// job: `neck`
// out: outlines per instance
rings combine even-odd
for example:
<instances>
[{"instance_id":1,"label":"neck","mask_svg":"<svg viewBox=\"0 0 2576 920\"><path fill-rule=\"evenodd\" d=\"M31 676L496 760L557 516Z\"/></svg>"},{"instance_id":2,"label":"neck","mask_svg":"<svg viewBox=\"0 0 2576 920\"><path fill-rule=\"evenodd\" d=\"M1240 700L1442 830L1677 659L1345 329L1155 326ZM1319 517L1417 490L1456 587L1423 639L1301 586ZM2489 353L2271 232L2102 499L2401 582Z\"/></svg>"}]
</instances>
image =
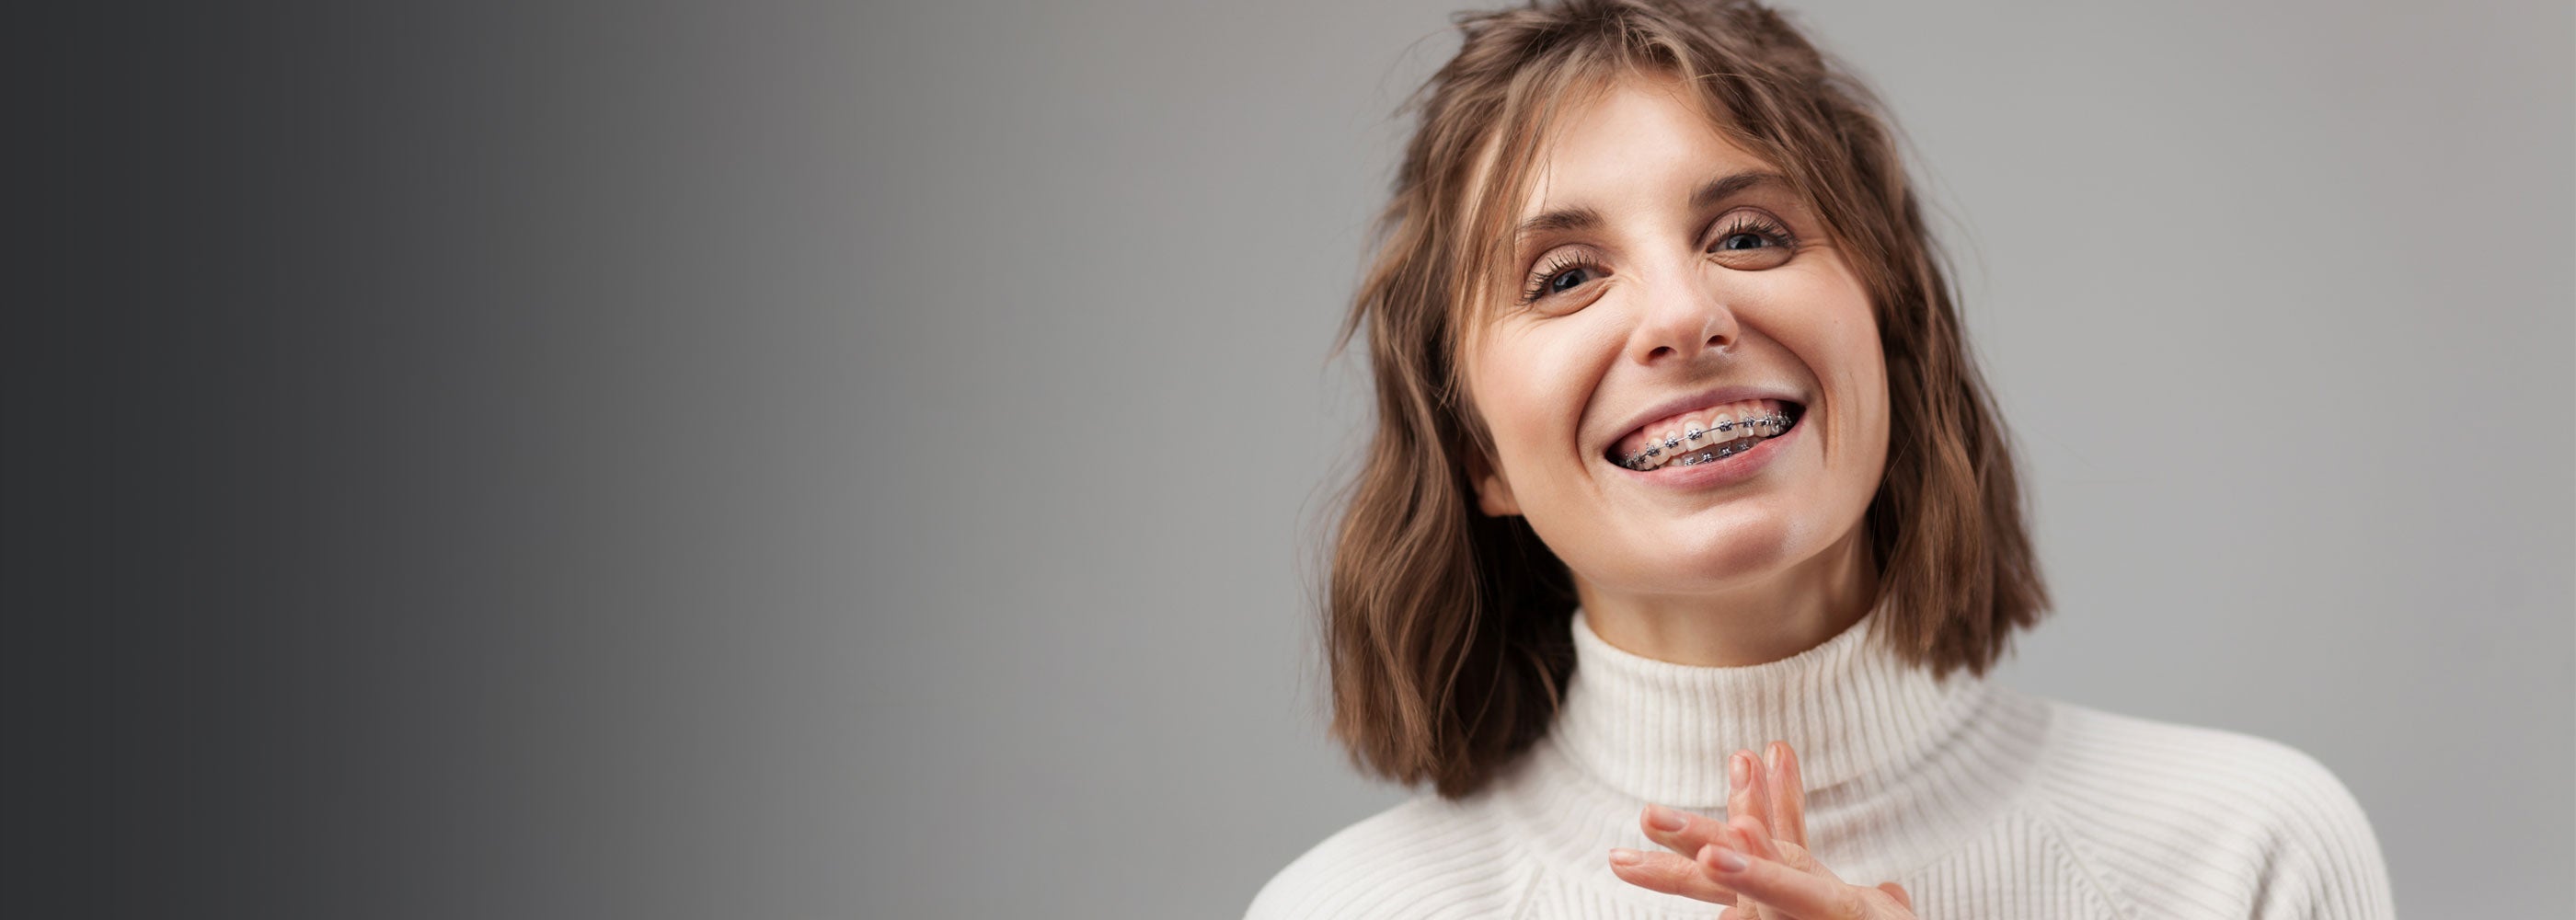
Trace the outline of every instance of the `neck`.
<instances>
[{"instance_id":1,"label":"neck","mask_svg":"<svg viewBox=\"0 0 2576 920\"><path fill-rule=\"evenodd\" d=\"M1610 591L1576 576L1576 596L1599 637L1616 648L1651 659L1694 666L1738 667L1780 660L1805 651L1842 632L1866 615L1876 599L1877 579L1861 527L1855 526L1840 541L1812 558L1751 582L1716 590L1679 594Z\"/></svg>"}]
</instances>

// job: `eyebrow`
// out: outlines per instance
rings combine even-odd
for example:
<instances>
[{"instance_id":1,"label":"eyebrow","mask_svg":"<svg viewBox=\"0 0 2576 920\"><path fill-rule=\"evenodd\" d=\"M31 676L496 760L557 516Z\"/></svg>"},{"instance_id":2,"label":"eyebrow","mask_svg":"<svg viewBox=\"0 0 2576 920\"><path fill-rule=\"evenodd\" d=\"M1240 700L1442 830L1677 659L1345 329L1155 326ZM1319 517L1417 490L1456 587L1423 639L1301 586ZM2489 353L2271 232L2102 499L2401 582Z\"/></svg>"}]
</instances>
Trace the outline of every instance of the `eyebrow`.
<instances>
[{"instance_id":1,"label":"eyebrow","mask_svg":"<svg viewBox=\"0 0 2576 920\"><path fill-rule=\"evenodd\" d=\"M1577 206L1549 211L1522 222L1514 231L1513 239L1520 240L1545 233L1588 230L1601 226L1605 221L1600 212L1590 207ZM1698 210L1757 186L1772 185L1787 186L1787 179L1779 173L1756 171L1733 173L1706 183L1691 195L1691 209Z\"/></svg>"}]
</instances>

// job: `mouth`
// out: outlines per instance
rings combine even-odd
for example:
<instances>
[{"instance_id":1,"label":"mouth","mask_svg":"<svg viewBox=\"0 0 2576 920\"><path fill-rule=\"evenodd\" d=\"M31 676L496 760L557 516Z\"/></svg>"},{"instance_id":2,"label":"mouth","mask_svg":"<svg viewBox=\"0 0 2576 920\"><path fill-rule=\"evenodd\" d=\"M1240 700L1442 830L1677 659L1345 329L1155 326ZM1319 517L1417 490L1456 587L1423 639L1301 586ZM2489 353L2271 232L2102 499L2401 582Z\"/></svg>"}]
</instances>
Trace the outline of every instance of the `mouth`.
<instances>
[{"instance_id":1,"label":"mouth","mask_svg":"<svg viewBox=\"0 0 2576 920\"><path fill-rule=\"evenodd\" d=\"M1604 452L1604 461L1627 470L1646 472L1713 462L1747 451L1766 440L1788 433L1803 416L1804 406L1793 401L1754 398L1697 408L1644 424L1613 442Z\"/></svg>"}]
</instances>

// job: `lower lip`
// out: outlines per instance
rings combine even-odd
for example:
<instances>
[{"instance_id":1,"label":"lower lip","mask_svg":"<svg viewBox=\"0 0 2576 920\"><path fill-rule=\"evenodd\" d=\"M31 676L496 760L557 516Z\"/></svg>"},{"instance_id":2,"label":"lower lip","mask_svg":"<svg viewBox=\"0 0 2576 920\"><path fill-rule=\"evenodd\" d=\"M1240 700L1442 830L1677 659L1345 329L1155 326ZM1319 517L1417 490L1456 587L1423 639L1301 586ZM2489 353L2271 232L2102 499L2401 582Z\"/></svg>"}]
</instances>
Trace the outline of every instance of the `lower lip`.
<instances>
[{"instance_id":1,"label":"lower lip","mask_svg":"<svg viewBox=\"0 0 2576 920\"><path fill-rule=\"evenodd\" d=\"M1648 471L1629 470L1612 464L1612 468L1647 485L1684 491L1701 490L1736 483L1757 474L1786 449L1786 443L1799 437L1807 427L1808 419L1802 416L1788 431L1756 443L1753 447L1713 461L1687 466L1675 464Z\"/></svg>"}]
</instances>

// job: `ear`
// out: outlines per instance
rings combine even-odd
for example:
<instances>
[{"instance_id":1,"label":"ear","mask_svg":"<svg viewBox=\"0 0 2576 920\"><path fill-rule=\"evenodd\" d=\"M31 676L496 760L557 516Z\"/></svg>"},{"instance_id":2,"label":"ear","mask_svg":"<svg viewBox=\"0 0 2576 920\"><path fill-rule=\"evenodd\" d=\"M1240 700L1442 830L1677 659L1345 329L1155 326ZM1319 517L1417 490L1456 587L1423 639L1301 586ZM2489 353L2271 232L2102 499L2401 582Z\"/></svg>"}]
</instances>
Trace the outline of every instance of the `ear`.
<instances>
[{"instance_id":1,"label":"ear","mask_svg":"<svg viewBox=\"0 0 2576 920\"><path fill-rule=\"evenodd\" d=\"M1488 460L1483 451L1470 446L1467 451L1467 468L1470 480L1477 492L1480 510L1486 515L1495 517L1520 515L1521 512L1506 480L1499 470Z\"/></svg>"}]
</instances>

